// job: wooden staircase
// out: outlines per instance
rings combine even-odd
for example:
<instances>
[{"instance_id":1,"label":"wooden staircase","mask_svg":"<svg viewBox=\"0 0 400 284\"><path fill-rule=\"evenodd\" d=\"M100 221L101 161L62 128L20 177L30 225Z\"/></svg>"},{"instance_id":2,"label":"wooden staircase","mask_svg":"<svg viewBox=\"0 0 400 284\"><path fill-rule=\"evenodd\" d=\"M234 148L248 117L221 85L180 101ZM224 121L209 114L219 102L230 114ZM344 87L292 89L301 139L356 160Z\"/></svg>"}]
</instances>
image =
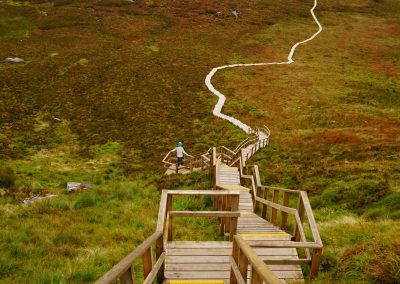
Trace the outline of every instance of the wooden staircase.
<instances>
[{"instance_id":1,"label":"wooden staircase","mask_svg":"<svg viewBox=\"0 0 400 284\"><path fill-rule=\"evenodd\" d=\"M142 256L144 280L139 283L166 283L177 284L192 283L196 284L229 283L283 283L304 281L301 265L310 265L310 279L314 278L318 271L322 249L322 245L306 192L265 186L261 184L257 166L246 166L246 162L261 148L268 144L269 132L259 131L256 139L247 139L234 150L230 150L225 147L213 148L202 156L209 164L202 169L209 169L213 183L213 190L164 190L161 197L158 222L156 232L95 283L115 283L119 279L120 283L135 283L133 263ZM228 239L224 241L214 241L198 242L173 240L173 220L182 217L190 217L194 218L211 217L218 218L220 222L220 230ZM173 200L183 195L212 195L214 202L214 211L172 211ZM306 233L312 236L312 241L307 240ZM304 221L308 227L303 226Z\"/></svg>"}]
</instances>

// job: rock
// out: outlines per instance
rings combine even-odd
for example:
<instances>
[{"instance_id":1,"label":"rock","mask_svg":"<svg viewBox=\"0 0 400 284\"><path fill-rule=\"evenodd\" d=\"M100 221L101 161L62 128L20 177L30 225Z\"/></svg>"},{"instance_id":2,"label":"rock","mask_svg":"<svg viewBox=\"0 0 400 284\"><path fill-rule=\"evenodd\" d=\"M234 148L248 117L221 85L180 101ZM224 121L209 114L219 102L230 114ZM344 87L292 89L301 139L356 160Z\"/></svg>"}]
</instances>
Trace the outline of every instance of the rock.
<instances>
[{"instance_id":1,"label":"rock","mask_svg":"<svg viewBox=\"0 0 400 284\"><path fill-rule=\"evenodd\" d=\"M23 204L26 205L27 205L46 199L48 199L56 197L58 195L51 194L47 194L44 196L37 196L30 198L26 198L23 200Z\"/></svg>"},{"instance_id":2,"label":"rock","mask_svg":"<svg viewBox=\"0 0 400 284\"><path fill-rule=\"evenodd\" d=\"M24 59L16 57L12 58L14 57L7 57L4 61L4 62L13 63L19 63L24 62Z\"/></svg>"},{"instance_id":3,"label":"rock","mask_svg":"<svg viewBox=\"0 0 400 284\"><path fill-rule=\"evenodd\" d=\"M67 192L70 193L76 191L80 189L87 189L92 187L92 185L90 184L86 184L75 182L68 182L67 185Z\"/></svg>"},{"instance_id":4,"label":"rock","mask_svg":"<svg viewBox=\"0 0 400 284\"><path fill-rule=\"evenodd\" d=\"M54 117L54 120L58 122L61 122L61 119L60 118Z\"/></svg>"},{"instance_id":5,"label":"rock","mask_svg":"<svg viewBox=\"0 0 400 284\"><path fill-rule=\"evenodd\" d=\"M232 15L236 17L237 18L238 18L240 13L236 10L233 10L232 13Z\"/></svg>"},{"instance_id":6,"label":"rock","mask_svg":"<svg viewBox=\"0 0 400 284\"><path fill-rule=\"evenodd\" d=\"M78 62L79 65L85 65L89 63L89 60L85 58L81 58Z\"/></svg>"},{"instance_id":7,"label":"rock","mask_svg":"<svg viewBox=\"0 0 400 284\"><path fill-rule=\"evenodd\" d=\"M45 153L49 151L48 149L44 148L43 147L40 151L40 152Z\"/></svg>"}]
</instances>

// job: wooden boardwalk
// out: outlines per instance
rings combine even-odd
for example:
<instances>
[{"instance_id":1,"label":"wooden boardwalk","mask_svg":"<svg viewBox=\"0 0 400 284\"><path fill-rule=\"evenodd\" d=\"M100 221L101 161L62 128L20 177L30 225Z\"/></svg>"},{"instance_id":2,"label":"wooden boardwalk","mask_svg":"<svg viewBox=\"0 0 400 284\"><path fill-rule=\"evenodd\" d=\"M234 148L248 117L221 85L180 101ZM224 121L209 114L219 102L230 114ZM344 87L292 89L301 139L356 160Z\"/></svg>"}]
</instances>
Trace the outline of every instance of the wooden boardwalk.
<instances>
[{"instance_id":1,"label":"wooden boardwalk","mask_svg":"<svg viewBox=\"0 0 400 284\"><path fill-rule=\"evenodd\" d=\"M265 132L258 130L254 135L245 139L233 151L225 147L213 147L205 153L187 161L189 165L176 172L175 157L169 153L163 161L168 174L177 173L188 173L199 170L209 170L212 181L212 190L162 190L156 231L141 244L99 279L96 284L114 283L118 280L124 284L135 284L135 273L133 263L142 257L143 273L143 283L148 284L155 283L186 284L224 284L271 283L275 284L305 282L300 264L309 265L309 276L312 280L318 272L323 246L306 192L267 186L261 184L257 166L249 166L245 163L260 149L268 145L269 129ZM201 242L173 240L174 219L179 217L194 218L211 217L219 219L221 233L228 237L230 241L207 241ZM214 200L214 211L173 211L173 199L185 196L211 196ZM307 233L303 226L304 222L308 222ZM312 237L308 241L306 233Z\"/></svg>"},{"instance_id":2,"label":"wooden boardwalk","mask_svg":"<svg viewBox=\"0 0 400 284\"><path fill-rule=\"evenodd\" d=\"M230 274L231 268L230 257L232 253L232 242L175 242L167 243L166 254L166 266L165 275L168 283L185 283L177 281L189 281L186 283L196 283L191 281L204 279L229 283ZM220 164L218 168L217 179L217 186L224 190L232 190L239 191L240 195L239 204L239 210L241 214L238 219L237 232L244 240L255 241L291 241L291 236L255 214L252 198L249 189L240 185L240 175L238 167L230 167L224 164ZM253 247L256 253L261 259L267 263L269 267L283 283L294 281L303 281L303 276L300 265L290 265L275 264L274 261L281 260L293 260L298 259L296 248L271 248ZM249 267L248 280L250 279L250 265ZM247 150L251 153L251 148ZM198 282L201 283L210 283L208 282Z\"/></svg>"}]
</instances>

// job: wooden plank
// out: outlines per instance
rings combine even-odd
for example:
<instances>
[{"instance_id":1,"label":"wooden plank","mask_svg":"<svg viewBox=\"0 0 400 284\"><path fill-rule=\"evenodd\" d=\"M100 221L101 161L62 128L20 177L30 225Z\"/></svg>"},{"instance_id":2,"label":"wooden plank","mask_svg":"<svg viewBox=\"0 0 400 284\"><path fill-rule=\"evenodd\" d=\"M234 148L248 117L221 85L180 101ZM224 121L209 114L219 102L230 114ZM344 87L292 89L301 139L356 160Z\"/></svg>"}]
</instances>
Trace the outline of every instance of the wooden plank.
<instances>
[{"instance_id":1,"label":"wooden plank","mask_svg":"<svg viewBox=\"0 0 400 284\"><path fill-rule=\"evenodd\" d=\"M226 255L228 256L232 254L232 249L230 248L176 248L174 249L167 249L167 252L168 256L179 255L202 256L201 255L205 256L208 255Z\"/></svg>"},{"instance_id":2,"label":"wooden plank","mask_svg":"<svg viewBox=\"0 0 400 284\"><path fill-rule=\"evenodd\" d=\"M219 191L207 190L167 190L168 194L171 195L238 195L239 193L238 191L232 190L223 190Z\"/></svg>"},{"instance_id":3,"label":"wooden plank","mask_svg":"<svg viewBox=\"0 0 400 284\"><path fill-rule=\"evenodd\" d=\"M167 255L167 263L229 263L229 257L227 256L176 256L171 256Z\"/></svg>"},{"instance_id":4,"label":"wooden plank","mask_svg":"<svg viewBox=\"0 0 400 284\"><path fill-rule=\"evenodd\" d=\"M217 280L213 279L205 280L201 280L187 279L189 280L182 279L176 280L176 279L174 280L169 280L168 279L167 284L225 284L227 283L223 280Z\"/></svg>"},{"instance_id":5,"label":"wooden plank","mask_svg":"<svg viewBox=\"0 0 400 284\"><path fill-rule=\"evenodd\" d=\"M167 271L166 274L166 278L179 279L229 279L230 275L230 270L225 270L227 271L180 271L182 272L174 271Z\"/></svg>"},{"instance_id":6,"label":"wooden plank","mask_svg":"<svg viewBox=\"0 0 400 284\"><path fill-rule=\"evenodd\" d=\"M259 237L260 236L254 236L252 237L243 237L243 239L247 240L245 241L249 240L251 241L251 240L255 241L253 240L265 240L263 241L272 240L270 241L274 240L281 241L287 240L290 240L290 237L278 236L274 237L270 236L272 237L263 236Z\"/></svg>"},{"instance_id":7,"label":"wooden plank","mask_svg":"<svg viewBox=\"0 0 400 284\"><path fill-rule=\"evenodd\" d=\"M175 241L167 243L166 247L167 249L174 248L228 248L232 249L232 243L227 241L207 241L203 242L193 241Z\"/></svg>"},{"instance_id":8,"label":"wooden plank","mask_svg":"<svg viewBox=\"0 0 400 284\"><path fill-rule=\"evenodd\" d=\"M192 270L201 271L213 271L228 270L230 269L230 265L227 261L227 263L166 263L166 270L171 271L194 271Z\"/></svg>"},{"instance_id":9,"label":"wooden plank","mask_svg":"<svg viewBox=\"0 0 400 284\"><path fill-rule=\"evenodd\" d=\"M252 233L248 234L244 233L245 234L240 234L241 237L289 237L289 235L287 234L277 233L257 234L258 233L254 234L250 234Z\"/></svg>"},{"instance_id":10,"label":"wooden plank","mask_svg":"<svg viewBox=\"0 0 400 284\"><path fill-rule=\"evenodd\" d=\"M261 248L253 247L253 249L256 253L257 255L268 256L280 256L278 255L285 256L297 256L297 252L295 248Z\"/></svg>"},{"instance_id":11,"label":"wooden plank","mask_svg":"<svg viewBox=\"0 0 400 284\"><path fill-rule=\"evenodd\" d=\"M238 217L240 216L240 212L236 211L235 212L229 211L170 211L169 214L172 217Z\"/></svg>"}]
</instances>

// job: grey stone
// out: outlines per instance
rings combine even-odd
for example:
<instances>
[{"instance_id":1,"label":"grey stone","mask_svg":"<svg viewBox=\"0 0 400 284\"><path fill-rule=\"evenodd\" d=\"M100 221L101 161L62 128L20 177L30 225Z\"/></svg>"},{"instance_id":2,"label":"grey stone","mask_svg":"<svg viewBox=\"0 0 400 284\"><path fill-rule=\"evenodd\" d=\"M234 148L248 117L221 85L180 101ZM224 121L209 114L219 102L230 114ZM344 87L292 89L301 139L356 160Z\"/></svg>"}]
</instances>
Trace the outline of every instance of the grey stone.
<instances>
[{"instance_id":1,"label":"grey stone","mask_svg":"<svg viewBox=\"0 0 400 284\"><path fill-rule=\"evenodd\" d=\"M92 185L91 184L87 184L76 182L68 182L67 185L67 192L70 193L76 191L80 189L88 189L92 187Z\"/></svg>"},{"instance_id":2,"label":"grey stone","mask_svg":"<svg viewBox=\"0 0 400 284\"><path fill-rule=\"evenodd\" d=\"M14 57L8 57L3 61L10 63L19 63L24 62L24 59L16 57L12 58Z\"/></svg>"},{"instance_id":3,"label":"grey stone","mask_svg":"<svg viewBox=\"0 0 400 284\"><path fill-rule=\"evenodd\" d=\"M23 204L26 205L28 205L36 202L41 201L45 199L48 199L56 197L58 195L51 194L47 194L44 196L37 196L30 198L26 198L23 200Z\"/></svg>"}]
</instances>

